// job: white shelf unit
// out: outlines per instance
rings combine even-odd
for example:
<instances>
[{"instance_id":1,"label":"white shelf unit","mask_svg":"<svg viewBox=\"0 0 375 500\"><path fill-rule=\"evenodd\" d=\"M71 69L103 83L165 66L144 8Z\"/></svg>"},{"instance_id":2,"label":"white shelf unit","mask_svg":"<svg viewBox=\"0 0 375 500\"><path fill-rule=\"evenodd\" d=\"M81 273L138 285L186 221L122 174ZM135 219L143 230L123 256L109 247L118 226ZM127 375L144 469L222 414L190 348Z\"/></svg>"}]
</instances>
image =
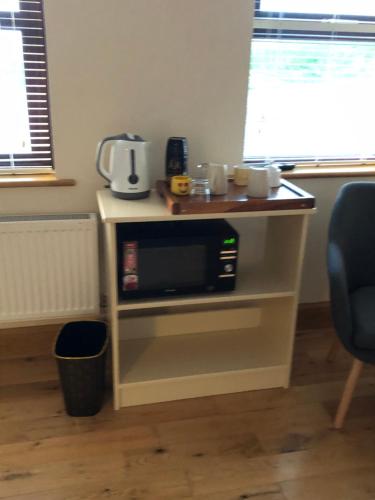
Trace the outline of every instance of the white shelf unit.
<instances>
[{"instance_id":1,"label":"white shelf unit","mask_svg":"<svg viewBox=\"0 0 375 500\"><path fill-rule=\"evenodd\" d=\"M108 311L111 329L114 408L217 394L275 387L287 387L289 383L300 277L309 215L313 214L315 209L287 210L174 216L169 213L162 200L155 192L146 200L126 201L113 198L108 190L97 192L101 216L105 226L105 244L107 257ZM117 281L116 224L189 219L209 219L228 218L240 233L240 255L237 286L233 292L189 295L161 298L118 301Z\"/></svg>"}]
</instances>

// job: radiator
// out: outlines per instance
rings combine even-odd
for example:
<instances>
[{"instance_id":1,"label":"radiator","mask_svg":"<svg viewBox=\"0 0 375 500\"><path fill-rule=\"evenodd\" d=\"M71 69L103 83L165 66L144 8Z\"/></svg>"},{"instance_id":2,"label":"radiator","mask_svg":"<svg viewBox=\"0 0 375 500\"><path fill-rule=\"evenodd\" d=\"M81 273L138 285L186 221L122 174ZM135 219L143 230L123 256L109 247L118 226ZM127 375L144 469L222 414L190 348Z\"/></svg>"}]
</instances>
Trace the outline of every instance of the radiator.
<instances>
[{"instance_id":1,"label":"radiator","mask_svg":"<svg viewBox=\"0 0 375 500\"><path fill-rule=\"evenodd\" d=\"M98 245L96 214L68 214L66 215L24 216L0 217L0 322L7 322L79 316L99 313Z\"/></svg>"}]
</instances>

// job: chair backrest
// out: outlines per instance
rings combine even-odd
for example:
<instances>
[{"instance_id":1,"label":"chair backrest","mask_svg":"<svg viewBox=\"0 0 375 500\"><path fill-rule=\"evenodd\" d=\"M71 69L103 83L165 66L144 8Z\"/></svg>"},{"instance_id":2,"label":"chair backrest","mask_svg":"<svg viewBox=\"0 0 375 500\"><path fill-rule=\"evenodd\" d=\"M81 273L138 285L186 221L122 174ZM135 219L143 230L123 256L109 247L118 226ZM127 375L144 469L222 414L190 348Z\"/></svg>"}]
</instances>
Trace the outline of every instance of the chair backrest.
<instances>
[{"instance_id":1,"label":"chair backrest","mask_svg":"<svg viewBox=\"0 0 375 500\"><path fill-rule=\"evenodd\" d=\"M341 250L345 264L348 288L350 292L362 286L375 286L375 182L353 182L343 186L339 193L332 213L329 231L329 242L334 242Z\"/></svg>"}]
</instances>

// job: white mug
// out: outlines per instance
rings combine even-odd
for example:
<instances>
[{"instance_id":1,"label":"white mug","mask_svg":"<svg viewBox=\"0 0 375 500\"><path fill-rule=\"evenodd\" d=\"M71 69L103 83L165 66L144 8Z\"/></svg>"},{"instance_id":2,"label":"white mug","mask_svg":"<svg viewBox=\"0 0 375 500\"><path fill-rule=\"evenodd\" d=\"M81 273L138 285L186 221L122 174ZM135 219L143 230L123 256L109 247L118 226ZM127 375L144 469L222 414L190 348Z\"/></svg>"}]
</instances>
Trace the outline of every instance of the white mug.
<instances>
[{"instance_id":1,"label":"white mug","mask_svg":"<svg viewBox=\"0 0 375 500\"><path fill-rule=\"evenodd\" d=\"M248 197L263 198L267 198L269 194L269 170L266 168L256 168L250 167L249 172Z\"/></svg>"},{"instance_id":2,"label":"white mug","mask_svg":"<svg viewBox=\"0 0 375 500\"><path fill-rule=\"evenodd\" d=\"M216 195L225 195L228 191L227 168L227 165L222 164L208 163L208 178L211 194Z\"/></svg>"},{"instance_id":3,"label":"white mug","mask_svg":"<svg viewBox=\"0 0 375 500\"><path fill-rule=\"evenodd\" d=\"M238 186L247 186L248 184L249 176L249 172L250 170L248 166L244 165L239 165L234 167L234 184Z\"/></svg>"},{"instance_id":4,"label":"white mug","mask_svg":"<svg viewBox=\"0 0 375 500\"><path fill-rule=\"evenodd\" d=\"M271 188L275 188L280 186L281 184L281 172L280 168L275 165L270 165L268 166L269 176L269 184Z\"/></svg>"}]
</instances>

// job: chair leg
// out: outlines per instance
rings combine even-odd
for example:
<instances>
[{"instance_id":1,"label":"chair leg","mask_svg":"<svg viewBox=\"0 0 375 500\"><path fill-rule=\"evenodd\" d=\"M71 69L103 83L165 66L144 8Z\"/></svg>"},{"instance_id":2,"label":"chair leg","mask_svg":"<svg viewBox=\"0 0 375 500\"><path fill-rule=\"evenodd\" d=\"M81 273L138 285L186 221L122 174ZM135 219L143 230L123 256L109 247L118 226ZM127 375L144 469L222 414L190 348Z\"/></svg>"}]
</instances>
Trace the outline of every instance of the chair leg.
<instances>
[{"instance_id":1,"label":"chair leg","mask_svg":"<svg viewBox=\"0 0 375 500\"><path fill-rule=\"evenodd\" d=\"M340 342L336 336L332 342L332 343L326 358L326 361L330 363L335 361L336 357L341 346Z\"/></svg>"},{"instance_id":2,"label":"chair leg","mask_svg":"<svg viewBox=\"0 0 375 500\"><path fill-rule=\"evenodd\" d=\"M363 366L363 362L358 360L354 358L351 370L347 379L340 403L337 411L333 425L335 429L341 429L344 423L345 418L352 399L353 393L355 388Z\"/></svg>"}]
</instances>

